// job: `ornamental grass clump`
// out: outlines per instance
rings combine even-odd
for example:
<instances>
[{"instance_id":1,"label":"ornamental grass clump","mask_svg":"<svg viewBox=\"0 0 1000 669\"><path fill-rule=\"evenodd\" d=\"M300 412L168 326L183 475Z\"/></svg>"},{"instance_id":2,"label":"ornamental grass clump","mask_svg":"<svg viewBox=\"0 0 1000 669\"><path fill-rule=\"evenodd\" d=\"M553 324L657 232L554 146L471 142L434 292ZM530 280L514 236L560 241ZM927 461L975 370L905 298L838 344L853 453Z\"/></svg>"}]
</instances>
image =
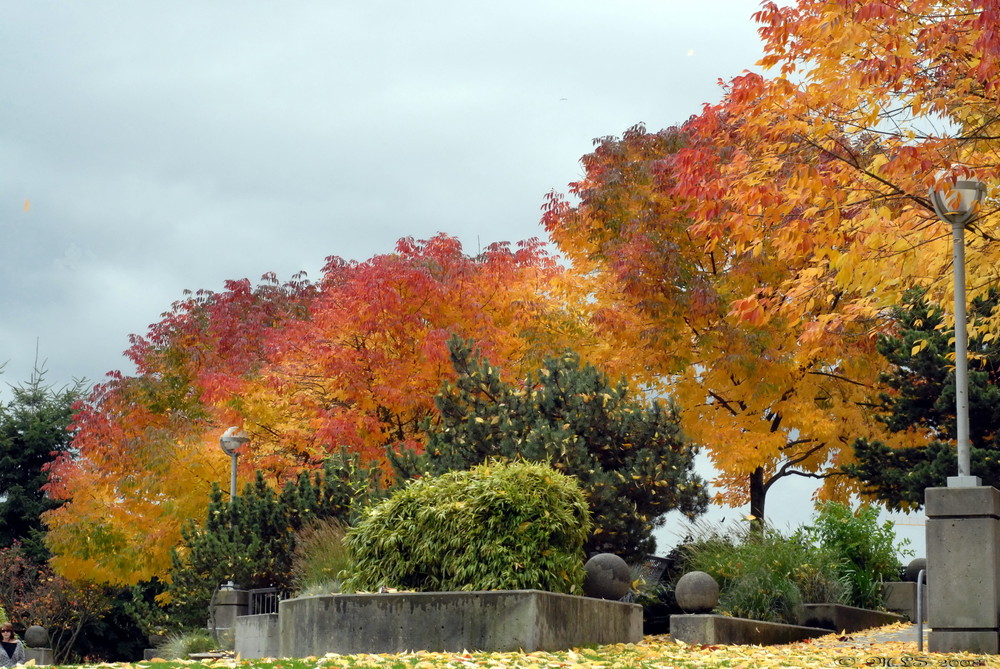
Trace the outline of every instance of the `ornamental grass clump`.
<instances>
[{"instance_id":1,"label":"ornamental grass clump","mask_svg":"<svg viewBox=\"0 0 1000 669\"><path fill-rule=\"evenodd\" d=\"M732 616L774 622L796 624L798 617L798 610L802 603L844 603L848 589L839 574L837 556L798 537L787 538L769 527L758 530L745 529L741 531L703 530L700 536L682 547L686 555L685 571L704 571L712 575L720 585L720 597L717 610Z\"/></svg>"},{"instance_id":2,"label":"ornamental grass clump","mask_svg":"<svg viewBox=\"0 0 1000 669\"><path fill-rule=\"evenodd\" d=\"M581 593L585 574L583 545L590 531L589 511L583 495L575 480L541 464L491 462L468 470L448 473L438 477L413 480L371 509L348 531L347 542L353 561L343 585L344 592L375 591L384 588L415 591L492 590L533 589L564 593Z\"/></svg>"},{"instance_id":3,"label":"ornamental grass clump","mask_svg":"<svg viewBox=\"0 0 1000 669\"><path fill-rule=\"evenodd\" d=\"M341 585L340 575L350 566L350 554L345 544L346 528L345 524L336 518L326 518L315 521L302 529L296 534L294 548L292 552L291 573L296 592L300 594L327 594L340 591Z\"/></svg>"}]
</instances>

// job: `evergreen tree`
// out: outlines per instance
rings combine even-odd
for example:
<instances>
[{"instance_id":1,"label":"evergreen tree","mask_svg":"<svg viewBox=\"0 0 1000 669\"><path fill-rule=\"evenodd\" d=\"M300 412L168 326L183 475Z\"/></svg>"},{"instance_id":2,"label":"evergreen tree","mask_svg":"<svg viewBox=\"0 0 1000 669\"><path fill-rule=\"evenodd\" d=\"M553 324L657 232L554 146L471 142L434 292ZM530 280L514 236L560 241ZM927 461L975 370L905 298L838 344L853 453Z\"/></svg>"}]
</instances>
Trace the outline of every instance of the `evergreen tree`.
<instances>
[{"instance_id":1,"label":"evergreen tree","mask_svg":"<svg viewBox=\"0 0 1000 669\"><path fill-rule=\"evenodd\" d=\"M175 623L183 627L195 627L204 625L213 591L221 584L230 581L245 589L272 587L288 590L292 585L292 560L297 532L314 520L332 518L351 522L366 504L381 494L375 473L359 465L357 457L343 451L325 462L323 471L311 476L303 471L295 481L289 481L280 492L275 492L265 481L260 472L235 500L230 500L217 486L213 488L205 522L200 526L190 524L182 530L183 543L172 555L171 581L167 588L171 605L168 614Z\"/></svg>"},{"instance_id":2,"label":"evergreen tree","mask_svg":"<svg viewBox=\"0 0 1000 669\"><path fill-rule=\"evenodd\" d=\"M419 456L407 451L392 454L392 461L403 478L467 469L495 456L544 463L565 474L576 477L588 500L593 527L585 548L589 552L610 552L632 561L653 552L655 544L651 531L663 522L664 513L677 509L692 518L705 510L708 501L702 480L693 473L694 446L684 439L672 409L656 401L648 405L636 400L624 380L614 385L594 366L583 364L573 352L549 359L520 386L503 382L499 370L473 353L470 343L454 338L448 344L457 377L454 382L445 382L435 400L441 419L424 424L427 435L426 452Z\"/></svg>"},{"instance_id":3,"label":"evergreen tree","mask_svg":"<svg viewBox=\"0 0 1000 669\"><path fill-rule=\"evenodd\" d=\"M0 511L0 547L11 547L18 541L23 547L26 555L36 564L44 563L49 555L43 541L44 531L40 517L42 513L56 507L57 503L47 496L42 489L49 478L44 466L52 461L56 454L68 450L72 437L70 429L73 413L73 404L81 395L82 383L66 389L57 390L44 383L44 371L36 371L27 383L12 387L13 399L0 407Z\"/></svg>"},{"instance_id":4,"label":"evergreen tree","mask_svg":"<svg viewBox=\"0 0 1000 669\"><path fill-rule=\"evenodd\" d=\"M877 417L895 432L917 430L934 436L932 441L922 446L894 448L877 441L858 440L854 446L858 464L843 467L846 473L862 482L864 491L873 495L892 510L912 509L923 505L925 487L945 487L947 477L957 474L955 403L956 397L953 358L953 330L944 329L942 310L928 303L921 292L910 292L895 312L898 327L893 335L880 338L877 350L894 365L894 371L881 379L890 391L881 394ZM1000 422L1000 348L995 338L972 327L969 343L969 405L971 474L981 477L985 485L1000 486L1000 455L997 438ZM998 293L992 290L987 296L971 302L968 313L971 323L990 315L998 303Z\"/></svg>"}]
</instances>

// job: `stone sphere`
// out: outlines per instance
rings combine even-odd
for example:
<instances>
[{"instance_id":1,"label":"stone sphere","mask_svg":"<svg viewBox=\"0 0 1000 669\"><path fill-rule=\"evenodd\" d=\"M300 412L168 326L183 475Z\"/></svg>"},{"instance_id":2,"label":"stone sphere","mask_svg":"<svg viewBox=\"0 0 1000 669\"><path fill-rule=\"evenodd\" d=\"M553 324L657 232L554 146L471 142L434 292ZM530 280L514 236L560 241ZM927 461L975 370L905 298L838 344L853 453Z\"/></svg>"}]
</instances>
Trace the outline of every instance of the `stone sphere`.
<instances>
[{"instance_id":1,"label":"stone sphere","mask_svg":"<svg viewBox=\"0 0 1000 669\"><path fill-rule=\"evenodd\" d=\"M45 648L49 647L49 636L46 628L36 625L26 629L24 636L24 642L28 647L35 648Z\"/></svg>"},{"instance_id":2,"label":"stone sphere","mask_svg":"<svg viewBox=\"0 0 1000 669\"><path fill-rule=\"evenodd\" d=\"M585 596L610 600L619 600L627 594L631 586L631 570L623 559L614 554L602 553L590 558L585 565L586 574L583 588Z\"/></svg>"},{"instance_id":3,"label":"stone sphere","mask_svg":"<svg viewBox=\"0 0 1000 669\"><path fill-rule=\"evenodd\" d=\"M714 609L718 603L720 590L718 584L712 576L702 571L694 571L685 574L678 580L675 590L675 598L679 607L687 613L706 613Z\"/></svg>"},{"instance_id":4,"label":"stone sphere","mask_svg":"<svg viewBox=\"0 0 1000 669\"><path fill-rule=\"evenodd\" d=\"M926 558L916 558L909 563L905 569L904 576L903 575L904 581L912 582L916 582L920 570L927 570L927 562ZM925 584L927 579L927 575L925 572Z\"/></svg>"}]
</instances>

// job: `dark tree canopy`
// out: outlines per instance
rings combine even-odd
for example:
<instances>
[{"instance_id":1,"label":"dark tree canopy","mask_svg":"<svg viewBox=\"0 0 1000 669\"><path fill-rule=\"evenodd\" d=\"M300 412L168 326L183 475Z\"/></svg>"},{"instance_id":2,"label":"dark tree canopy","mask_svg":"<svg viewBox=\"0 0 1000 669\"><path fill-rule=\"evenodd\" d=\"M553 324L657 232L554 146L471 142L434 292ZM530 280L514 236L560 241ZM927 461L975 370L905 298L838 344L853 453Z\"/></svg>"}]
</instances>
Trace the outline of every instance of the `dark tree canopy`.
<instances>
[{"instance_id":1,"label":"dark tree canopy","mask_svg":"<svg viewBox=\"0 0 1000 669\"><path fill-rule=\"evenodd\" d=\"M233 501L214 485L204 525L189 524L182 531L183 543L172 555L171 581L167 588L171 603L169 614L180 626L195 627L203 623L212 593L222 583L232 581L244 588L276 587L290 590L292 586L292 560L298 531L315 520L333 518L349 521L356 517L364 505L381 494L377 475L359 463L357 456L343 451L325 461L323 471L312 475L304 472L294 481L289 481L281 491L272 490L259 472L255 481L246 485L242 493Z\"/></svg>"},{"instance_id":2,"label":"dark tree canopy","mask_svg":"<svg viewBox=\"0 0 1000 669\"><path fill-rule=\"evenodd\" d=\"M57 453L66 451L72 438L70 430L73 414L73 404L81 395L81 385L57 390L44 383L44 372L36 371L28 383L12 387L13 399L0 407L0 511L0 547L10 547L16 542L21 543L27 556L38 565L49 557L43 541L44 530L40 517L42 513L56 507L58 503L49 498L42 489L49 478L44 466L52 461Z\"/></svg>"},{"instance_id":3,"label":"dark tree canopy","mask_svg":"<svg viewBox=\"0 0 1000 669\"><path fill-rule=\"evenodd\" d=\"M614 385L595 367L583 364L573 352L548 359L519 386L502 381L499 370L474 353L469 343L453 338L448 345L458 378L444 384L435 401L441 415L439 422L427 424L426 454L419 457L407 452L395 454L394 461L402 476L411 477L426 473L435 475L468 468L495 457L545 463L559 471L577 478L588 500L593 528L585 547L588 552L610 552L632 561L654 551L653 532L668 511L678 510L692 518L705 510L708 501L702 480L693 473L694 446L683 437L672 409L659 402L647 403L637 400L624 381Z\"/></svg>"},{"instance_id":4,"label":"dark tree canopy","mask_svg":"<svg viewBox=\"0 0 1000 669\"><path fill-rule=\"evenodd\" d=\"M881 338L878 345L879 351L896 369L882 379L890 391L881 395L878 419L897 432L914 429L931 433L935 439L925 446L894 448L883 443L858 440L855 445L858 464L845 467L846 473L862 482L864 490L893 510L913 509L923 504L925 488L945 486L947 477L957 474L955 396L952 330L944 329L941 309L928 304L920 292L911 292L895 311L898 326L895 335ZM997 449L997 432L1000 427L1000 348L998 341L972 329L969 344L969 405L971 474L980 477L985 485L1000 486L1000 453ZM992 291L986 298L974 301L968 309L971 323L990 315L998 303L998 294Z\"/></svg>"}]
</instances>

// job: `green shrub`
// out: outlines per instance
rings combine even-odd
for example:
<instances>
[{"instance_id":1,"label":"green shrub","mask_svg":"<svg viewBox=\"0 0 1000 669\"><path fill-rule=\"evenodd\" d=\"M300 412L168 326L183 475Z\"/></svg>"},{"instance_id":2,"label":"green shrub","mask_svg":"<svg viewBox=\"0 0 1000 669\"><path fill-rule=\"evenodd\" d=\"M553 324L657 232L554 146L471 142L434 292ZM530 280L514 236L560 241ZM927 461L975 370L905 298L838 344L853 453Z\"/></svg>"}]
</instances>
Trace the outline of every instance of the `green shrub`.
<instances>
[{"instance_id":1,"label":"green shrub","mask_svg":"<svg viewBox=\"0 0 1000 669\"><path fill-rule=\"evenodd\" d=\"M663 524L665 514L676 509L692 519L705 511L709 502L702 479L694 472L695 445L681 432L677 410L671 403L647 402L641 391L629 387L623 379L616 383L572 352L549 358L517 384L505 381L500 370L473 349L473 342L454 337L447 343L457 378L444 383L435 398L438 416L423 426L427 434L426 448L422 456L408 450L390 453L390 459L403 479L466 469L494 458L519 459L545 464L576 479L590 506L592 526L584 551L615 554L630 562L637 562L655 551L654 529Z\"/></svg>"},{"instance_id":2,"label":"green shrub","mask_svg":"<svg viewBox=\"0 0 1000 669\"><path fill-rule=\"evenodd\" d=\"M336 519L322 519L311 524L297 533L292 558L292 577L295 588L301 593L318 589L327 593L338 592L340 588L340 574L347 569L350 563L350 554L345 544L346 531L343 523Z\"/></svg>"},{"instance_id":3,"label":"green shrub","mask_svg":"<svg viewBox=\"0 0 1000 669\"><path fill-rule=\"evenodd\" d=\"M353 560L349 575L343 585L345 591L375 591L381 587L421 591L535 589L571 593L581 591L585 573L583 546L590 530L589 509L576 481L542 464L519 462L507 464L496 461L473 468L409 482L371 510L348 532L347 541Z\"/></svg>"},{"instance_id":4,"label":"green shrub","mask_svg":"<svg viewBox=\"0 0 1000 669\"><path fill-rule=\"evenodd\" d=\"M830 553L796 537L789 538L770 528L758 531L725 532L721 530L702 530L701 535L684 546L686 571L703 571L712 575L720 584L720 598L718 608L721 612L738 617L793 624L797 622L797 609L804 602L821 602L842 603L847 590L839 578L837 561Z\"/></svg>"},{"instance_id":5,"label":"green shrub","mask_svg":"<svg viewBox=\"0 0 1000 669\"><path fill-rule=\"evenodd\" d=\"M891 521L878 522L878 509L869 505L863 505L854 513L847 504L829 502L820 505L816 519L812 525L802 528L801 537L821 547L836 557L838 564L838 572L849 588L847 603L860 607L874 609L883 608L881 586L884 580L897 580L900 567L899 554L908 542L904 541L898 545Z\"/></svg>"}]
</instances>

